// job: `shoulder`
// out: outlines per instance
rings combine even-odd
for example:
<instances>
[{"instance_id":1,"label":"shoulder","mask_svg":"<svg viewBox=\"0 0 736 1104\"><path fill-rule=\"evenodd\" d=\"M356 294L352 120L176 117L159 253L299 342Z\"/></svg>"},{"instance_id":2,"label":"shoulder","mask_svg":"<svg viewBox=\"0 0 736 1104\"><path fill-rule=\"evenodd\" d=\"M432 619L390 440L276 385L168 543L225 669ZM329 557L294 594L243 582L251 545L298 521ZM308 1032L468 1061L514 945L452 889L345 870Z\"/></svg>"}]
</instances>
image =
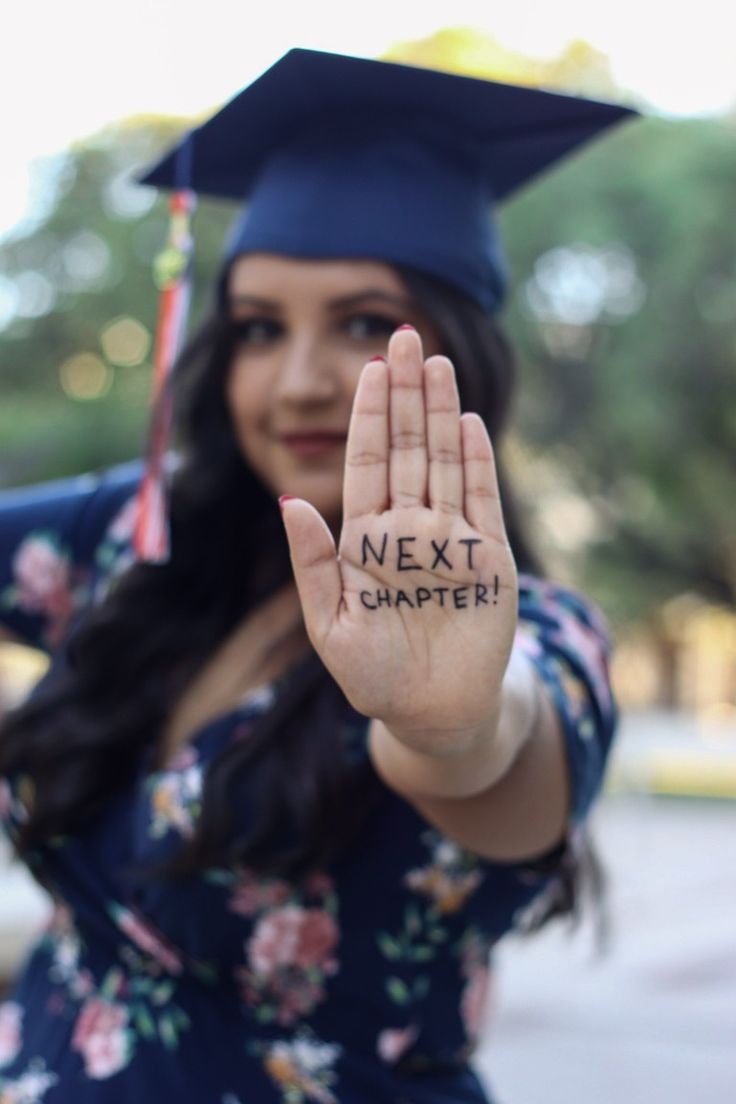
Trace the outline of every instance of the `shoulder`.
<instances>
[{"instance_id":1,"label":"shoulder","mask_svg":"<svg viewBox=\"0 0 736 1104\"><path fill-rule=\"evenodd\" d=\"M575 589L531 576L524 576L520 578L519 623L515 643L530 659L549 690L561 720L570 768L573 821L582 820L601 784L606 761L614 735L618 713L611 682L610 662L612 651L612 637L607 620L594 602Z\"/></svg>"},{"instance_id":2,"label":"shoulder","mask_svg":"<svg viewBox=\"0 0 736 1104\"><path fill-rule=\"evenodd\" d=\"M87 473L76 476L57 479L29 486L0 491L0 517L25 516L32 521L35 516L42 520L57 517L59 525L73 518L80 518L86 513L101 516L113 513L118 506L135 493L142 474L142 464L138 461L132 461L97 473Z\"/></svg>"},{"instance_id":3,"label":"shoulder","mask_svg":"<svg viewBox=\"0 0 736 1104\"><path fill-rule=\"evenodd\" d=\"M538 658L543 652L554 654L590 682L602 702L610 707L609 678L608 668L613 648L612 634L608 621L597 604L573 588L531 575L520 575L519 580L519 626L516 640L532 659Z\"/></svg>"},{"instance_id":4,"label":"shoulder","mask_svg":"<svg viewBox=\"0 0 736 1104\"><path fill-rule=\"evenodd\" d=\"M10 634L34 646L51 649L60 641L74 616L91 603L99 592L99 582L130 562L135 499L143 467L138 461L99 472L0 493L0 620Z\"/></svg>"},{"instance_id":5,"label":"shoulder","mask_svg":"<svg viewBox=\"0 0 736 1104\"><path fill-rule=\"evenodd\" d=\"M588 627L610 644L611 635L607 620L595 602L588 598L575 588L537 576L521 573L519 577L519 614L523 619L552 627L559 627L573 619Z\"/></svg>"}]
</instances>

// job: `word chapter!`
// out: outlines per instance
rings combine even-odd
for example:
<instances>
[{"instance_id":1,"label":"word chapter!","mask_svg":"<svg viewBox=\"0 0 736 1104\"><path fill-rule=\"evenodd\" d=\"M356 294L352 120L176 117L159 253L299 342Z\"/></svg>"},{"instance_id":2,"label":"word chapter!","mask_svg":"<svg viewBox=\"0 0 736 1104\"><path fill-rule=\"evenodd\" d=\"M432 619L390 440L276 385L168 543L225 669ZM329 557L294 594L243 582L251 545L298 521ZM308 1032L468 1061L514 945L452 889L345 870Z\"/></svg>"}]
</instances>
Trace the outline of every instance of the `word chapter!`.
<instances>
[{"instance_id":1,"label":"word chapter!","mask_svg":"<svg viewBox=\"0 0 736 1104\"><path fill-rule=\"evenodd\" d=\"M359 596L362 604L366 609L375 610L383 607L398 608L403 606L420 609L427 603L433 602L442 607L459 609L476 608L482 605L489 605L489 585L476 583L456 587L440 586L431 588L422 586L411 589L398 589L394 591L387 587L361 591ZM494 579L492 604L497 604L497 599L499 582L496 574Z\"/></svg>"}]
</instances>

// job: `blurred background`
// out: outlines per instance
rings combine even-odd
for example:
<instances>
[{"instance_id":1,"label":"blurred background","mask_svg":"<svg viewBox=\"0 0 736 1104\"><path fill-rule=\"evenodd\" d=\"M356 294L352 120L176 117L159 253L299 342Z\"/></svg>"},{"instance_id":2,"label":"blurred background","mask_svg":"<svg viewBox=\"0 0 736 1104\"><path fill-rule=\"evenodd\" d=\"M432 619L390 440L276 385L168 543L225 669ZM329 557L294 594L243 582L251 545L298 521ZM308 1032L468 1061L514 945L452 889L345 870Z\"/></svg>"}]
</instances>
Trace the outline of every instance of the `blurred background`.
<instances>
[{"instance_id":1,"label":"blurred background","mask_svg":"<svg viewBox=\"0 0 736 1104\"><path fill-rule=\"evenodd\" d=\"M618 644L614 675L624 721L593 828L609 873L611 924L607 954L597 958L591 920L572 934L560 924L531 941L512 938L500 950L482 1071L502 1101L690 1103L698 1091L714 1104L732 1100L736 1060L736 499L736 40L719 3L698 4L698 24L623 2L608 13L563 0L544 14L529 0L512 5L462 3L425 3L420 16L378 3L336 21L325 4L251 26L235 4L209 0L207 25L172 2L130 1L124 9L70 0L54 10L32 4L13 14L0 74L0 95L10 111L0 181L0 486L16 486L103 467L137 456L144 445L157 302L151 268L167 232L165 200L131 182L136 170L294 45L398 60L632 104L647 116L603 139L512 199L499 215L516 287L503 317L519 356L521 381L513 429L504 446L550 574L590 594L608 615ZM0 976L9 977L45 904L17 866L0 869ZM197 250L192 325L197 325L234 208L201 201L195 219ZM44 668L41 656L10 645L0 648L0 700L11 706Z\"/></svg>"}]
</instances>

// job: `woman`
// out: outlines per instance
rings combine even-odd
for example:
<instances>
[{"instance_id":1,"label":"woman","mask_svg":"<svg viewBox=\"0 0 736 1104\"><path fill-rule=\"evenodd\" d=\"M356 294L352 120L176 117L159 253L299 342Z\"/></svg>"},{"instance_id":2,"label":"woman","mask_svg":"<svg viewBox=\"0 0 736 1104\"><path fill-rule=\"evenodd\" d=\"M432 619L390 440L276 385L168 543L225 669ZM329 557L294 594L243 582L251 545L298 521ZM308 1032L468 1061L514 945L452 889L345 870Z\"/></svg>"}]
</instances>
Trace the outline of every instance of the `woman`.
<instances>
[{"instance_id":1,"label":"woman","mask_svg":"<svg viewBox=\"0 0 736 1104\"><path fill-rule=\"evenodd\" d=\"M251 205L230 244L210 317L181 359L173 383L180 462L172 478L169 562L130 564L130 535L139 469L10 495L2 513L5 621L10 630L53 651L52 670L30 701L7 722L0 743L0 813L21 855L55 899L55 913L0 1012L0 1101L172 1100L201 1101L487 1101L468 1063L479 1029L490 946L509 929L555 907L575 856L575 840L600 783L615 721L606 674L607 641L598 616L582 598L537 577L505 488L501 510L491 443L503 428L511 392L509 355L492 318L504 290L500 256L465 135L460 150L444 113L501 86L295 50L188 141L194 186L206 191L201 172L232 181L227 124L260 130L262 149L236 172ZM524 112L597 108L515 89ZM396 132L396 103L411 107L409 130ZM617 114L604 113L577 131L577 142ZM574 144L566 131L546 161Z\"/></svg>"}]
</instances>

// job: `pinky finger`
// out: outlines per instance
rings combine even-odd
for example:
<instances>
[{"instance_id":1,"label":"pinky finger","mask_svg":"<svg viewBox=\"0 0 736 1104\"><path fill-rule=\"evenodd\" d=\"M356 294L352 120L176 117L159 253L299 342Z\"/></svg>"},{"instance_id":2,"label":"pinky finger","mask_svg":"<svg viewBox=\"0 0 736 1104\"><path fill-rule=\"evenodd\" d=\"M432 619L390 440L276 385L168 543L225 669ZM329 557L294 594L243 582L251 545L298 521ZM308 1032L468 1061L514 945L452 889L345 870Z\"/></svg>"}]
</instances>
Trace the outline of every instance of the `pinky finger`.
<instances>
[{"instance_id":1,"label":"pinky finger","mask_svg":"<svg viewBox=\"0 0 736 1104\"><path fill-rule=\"evenodd\" d=\"M493 450L487 430L481 418L475 413L463 414L460 420L463 455L464 483L464 514L469 524L492 539L505 543L506 535L498 485Z\"/></svg>"}]
</instances>

